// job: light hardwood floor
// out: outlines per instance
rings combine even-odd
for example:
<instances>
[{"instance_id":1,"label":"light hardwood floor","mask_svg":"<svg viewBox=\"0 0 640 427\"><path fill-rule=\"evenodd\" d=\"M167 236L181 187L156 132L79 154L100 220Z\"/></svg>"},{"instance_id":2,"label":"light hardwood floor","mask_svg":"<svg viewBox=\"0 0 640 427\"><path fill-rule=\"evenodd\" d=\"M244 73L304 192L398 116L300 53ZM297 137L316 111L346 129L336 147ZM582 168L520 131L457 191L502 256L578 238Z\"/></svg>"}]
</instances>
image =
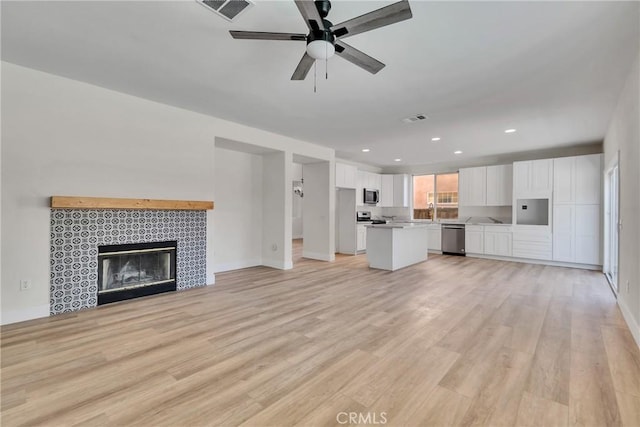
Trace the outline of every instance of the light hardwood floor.
<instances>
[{"instance_id":1,"label":"light hardwood floor","mask_svg":"<svg viewBox=\"0 0 640 427\"><path fill-rule=\"evenodd\" d=\"M525 426L578 425L640 425L640 353L601 274L588 271L459 257L431 256L428 262L391 273L367 269L365 256L339 256L334 264L300 259L291 271L255 268L217 275L215 286L108 305L82 312L2 327L2 425L173 426L228 425L337 425L336 416L342 412L356 412L388 425L432 426L449 425Z\"/></svg>"}]
</instances>

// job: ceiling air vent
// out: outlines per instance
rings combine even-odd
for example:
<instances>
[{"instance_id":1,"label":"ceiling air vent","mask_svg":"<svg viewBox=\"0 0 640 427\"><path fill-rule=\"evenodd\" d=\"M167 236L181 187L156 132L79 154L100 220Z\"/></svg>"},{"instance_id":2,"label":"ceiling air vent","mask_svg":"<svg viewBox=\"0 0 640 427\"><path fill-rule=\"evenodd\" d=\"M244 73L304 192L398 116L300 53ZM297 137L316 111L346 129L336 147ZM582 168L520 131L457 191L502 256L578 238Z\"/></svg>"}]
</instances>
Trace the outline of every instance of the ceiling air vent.
<instances>
[{"instance_id":1,"label":"ceiling air vent","mask_svg":"<svg viewBox=\"0 0 640 427\"><path fill-rule=\"evenodd\" d=\"M249 9L254 4L248 0L196 0L196 1L225 19L233 23L237 17L243 12Z\"/></svg>"},{"instance_id":2,"label":"ceiling air vent","mask_svg":"<svg viewBox=\"0 0 640 427\"><path fill-rule=\"evenodd\" d=\"M408 123L413 123L419 121L428 119L428 116L427 116L423 114L418 114L413 116L407 117L402 119L403 122Z\"/></svg>"}]
</instances>

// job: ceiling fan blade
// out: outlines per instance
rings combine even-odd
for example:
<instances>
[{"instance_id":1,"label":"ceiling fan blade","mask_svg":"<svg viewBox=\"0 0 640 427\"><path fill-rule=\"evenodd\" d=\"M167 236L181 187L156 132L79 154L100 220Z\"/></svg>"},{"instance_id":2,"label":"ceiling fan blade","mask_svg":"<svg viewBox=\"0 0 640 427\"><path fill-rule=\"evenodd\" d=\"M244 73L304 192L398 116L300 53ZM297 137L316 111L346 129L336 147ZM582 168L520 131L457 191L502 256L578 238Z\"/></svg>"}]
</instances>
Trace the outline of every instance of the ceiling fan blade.
<instances>
[{"instance_id":1,"label":"ceiling fan blade","mask_svg":"<svg viewBox=\"0 0 640 427\"><path fill-rule=\"evenodd\" d=\"M315 4L313 0L295 0L295 3L304 19L306 24L310 30L317 30L324 29L324 25L321 17Z\"/></svg>"},{"instance_id":2,"label":"ceiling fan blade","mask_svg":"<svg viewBox=\"0 0 640 427\"><path fill-rule=\"evenodd\" d=\"M314 59L305 52L298 65L291 78L291 80L304 80L315 61Z\"/></svg>"},{"instance_id":3,"label":"ceiling fan blade","mask_svg":"<svg viewBox=\"0 0 640 427\"><path fill-rule=\"evenodd\" d=\"M398 2L374 11L332 26L331 29L336 38L344 38L392 24L411 18L412 14L409 4L407 0L403 0Z\"/></svg>"},{"instance_id":4,"label":"ceiling fan blade","mask_svg":"<svg viewBox=\"0 0 640 427\"><path fill-rule=\"evenodd\" d=\"M347 44L342 41L336 41L335 46L335 53L344 59L366 70L373 74L375 74L385 67L383 63Z\"/></svg>"},{"instance_id":5,"label":"ceiling fan blade","mask_svg":"<svg viewBox=\"0 0 640 427\"><path fill-rule=\"evenodd\" d=\"M306 41L306 35L304 34L289 33L269 32L241 31L229 31L231 35L234 39L242 39L265 40L287 40L302 41Z\"/></svg>"}]
</instances>

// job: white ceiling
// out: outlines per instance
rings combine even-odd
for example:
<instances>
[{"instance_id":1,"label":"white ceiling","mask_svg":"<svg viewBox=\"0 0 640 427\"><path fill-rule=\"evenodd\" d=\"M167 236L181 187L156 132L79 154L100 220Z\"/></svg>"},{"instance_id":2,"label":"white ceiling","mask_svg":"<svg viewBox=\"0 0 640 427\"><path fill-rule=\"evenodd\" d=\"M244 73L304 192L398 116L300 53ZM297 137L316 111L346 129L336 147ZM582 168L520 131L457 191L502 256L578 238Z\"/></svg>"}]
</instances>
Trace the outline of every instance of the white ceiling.
<instances>
[{"instance_id":1,"label":"white ceiling","mask_svg":"<svg viewBox=\"0 0 640 427\"><path fill-rule=\"evenodd\" d=\"M102 2L92 1L48 2L2 1L2 56L3 60L335 148L339 157L376 165L398 165L393 158L403 158L400 164L413 165L456 160L453 150L463 150L463 158L468 158L601 141L625 78L639 49L639 2L410 2L414 19L345 39L348 43L388 65L374 76L336 56L328 61L329 80L324 80L324 64L318 64L318 93L313 93L313 69L303 83L289 80L304 50L304 42L233 40L227 30L306 32L306 27L293 1L259 1L232 25L192 0L180 1ZM393 2L335 0L329 18L335 24ZM406 125L400 119L421 112L430 119ZM518 132L507 135L502 131L514 127ZM443 139L437 143L430 142L435 135Z\"/></svg>"}]
</instances>

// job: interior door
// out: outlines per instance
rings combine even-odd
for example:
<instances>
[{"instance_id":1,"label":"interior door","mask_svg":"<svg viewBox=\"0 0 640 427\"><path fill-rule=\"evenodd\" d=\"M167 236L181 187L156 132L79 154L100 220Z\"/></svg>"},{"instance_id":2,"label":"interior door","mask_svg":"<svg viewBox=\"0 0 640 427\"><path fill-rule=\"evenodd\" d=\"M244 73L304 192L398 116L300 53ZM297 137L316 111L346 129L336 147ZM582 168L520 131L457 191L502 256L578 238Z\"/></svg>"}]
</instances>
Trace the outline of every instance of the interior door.
<instances>
[{"instance_id":1,"label":"interior door","mask_svg":"<svg viewBox=\"0 0 640 427\"><path fill-rule=\"evenodd\" d=\"M605 227L606 231L605 252L605 272L611 284L613 290L617 294L619 289L618 278L619 240L619 167L617 161L607 172L605 182Z\"/></svg>"}]
</instances>

